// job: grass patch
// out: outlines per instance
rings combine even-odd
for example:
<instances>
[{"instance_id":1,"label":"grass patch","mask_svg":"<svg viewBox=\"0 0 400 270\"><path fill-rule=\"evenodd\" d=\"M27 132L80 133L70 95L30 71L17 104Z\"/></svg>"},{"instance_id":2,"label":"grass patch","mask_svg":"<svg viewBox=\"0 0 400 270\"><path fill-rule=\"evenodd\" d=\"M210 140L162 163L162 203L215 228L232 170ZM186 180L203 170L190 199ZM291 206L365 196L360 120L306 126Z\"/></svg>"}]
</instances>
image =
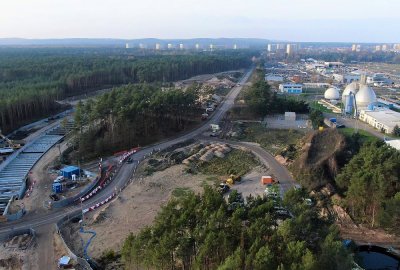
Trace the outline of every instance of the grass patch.
<instances>
[{"instance_id":1,"label":"grass patch","mask_svg":"<svg viewBox=\"0 0 400 270\"><path fill-rule=\"evenodd\" d=\"M360 136L360 140L362 144L373 141L377 139L375 136L368 132L364 130L360 129L357 131L353 128L341 128L336 130L340 131L338 132L342 134L347 138L351 138L354 133L358 132L359 136Z\"/></svg>"},{"instance_id":2,"label":"grass patch","mask_svg":"<svg viewBox=\"0 0 400 270\"><path fill-rule=\"evenodd\" d=\"M298 140L302 138L305 134L305 132L301 130L289 129L270 129L266 128L262 125L257 123L249 123L244 126L243 131L238 138L239 140L243 141L247 141L259 143L262 147L268 151L273 154L279 154L282 150L286 148L290 145L297 144Z\"/></svg>"},{"instance_id":3,"label":"grass patch","mask_svg":"<svg viewBox=\"0 0 400 270\"><path fill-rule=\"evenodd\" d=\"M247 173L253 168L259 165L259 163L250 152L245 152L240 150L234 149L224 158L219 158L215 157L209 162L202 162L198 164L198 171L204 174L212 175L216 175L223 176L233 174L239 176L241 176Z\"/></svg>"},{"instance_id":4,"label":"grass patch","mask_svg":"<svg viewBox=\"0 0 400 270\"><path fill-rule=\"evenodd\" d=\"M215 90L215 94L221 96L226 96L229 92L230 90L231 92L231 88L227 88L219 87L221 88L218 88Z\"/></svg>"},{"instance_id":5,"label":"grass patch","mask_svg":"<svg viewBox=\"0 0 400 270\"><path fill-rule=\"evenodd\" d=\"M191 192L192 191L188 188L185 188L179 187L177 188L172 191L172 195L177 198L183 197L187 195L187 194Z\"/></svg>"}]
</instances>

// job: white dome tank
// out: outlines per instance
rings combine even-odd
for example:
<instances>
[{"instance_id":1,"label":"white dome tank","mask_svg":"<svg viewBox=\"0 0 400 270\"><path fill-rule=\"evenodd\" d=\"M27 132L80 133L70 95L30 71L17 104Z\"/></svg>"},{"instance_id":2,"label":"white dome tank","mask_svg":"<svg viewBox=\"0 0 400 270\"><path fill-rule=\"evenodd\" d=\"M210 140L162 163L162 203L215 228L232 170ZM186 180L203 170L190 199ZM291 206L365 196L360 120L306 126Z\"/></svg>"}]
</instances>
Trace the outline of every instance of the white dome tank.
<instances>
[{"instance_id":1,"label":"white dome tank","mask_svg":"<svg viewBox=\"0 0 400 270\"><path fill-rule=\"evenodd\" d=\"M328 100L339 100L340 98L340 94L339 89L333 87L328 89L327 89L324 94L324 98Z\"/></svg>"},{"instance_id":2,"label":"white dome tank","mask_svg":"<svg viewBox=\"0 0 400 270\"><path fill-rule=\"evenodd\" d=\"M356 103L358 108L367 108L369 104L373 103L377 101L376 95L373 89L370 87L366 85L361 85L359 90L356 95Z\"/></svg>"},{"instance_id":3,"label":"white dome tank","mask_svg":"<svg viewBox=\"0 0 400 270\"><path fill-rule=\"evenodd\" d=\"M358 93L357 92L357 83L355 82L351 82L353 83L348 84L345 88L342 94L342 102L345 103L346 97L346 96L350 95L351 91L354 94Z\"/></svg>"}]
</instances>

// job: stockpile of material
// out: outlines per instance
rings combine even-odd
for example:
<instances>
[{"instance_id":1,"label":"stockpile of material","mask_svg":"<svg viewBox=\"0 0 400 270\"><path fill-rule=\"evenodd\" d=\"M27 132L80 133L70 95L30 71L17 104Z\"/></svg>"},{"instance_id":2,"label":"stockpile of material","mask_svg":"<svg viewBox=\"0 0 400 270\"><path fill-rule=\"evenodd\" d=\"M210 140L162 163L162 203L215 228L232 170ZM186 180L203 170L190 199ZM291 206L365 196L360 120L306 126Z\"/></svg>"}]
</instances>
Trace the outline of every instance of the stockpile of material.
<instances>
[{"instance_id":1,"label":"stockpile of material","mask_svg":"<svg viewBox=\"0 0 400 270\"><path fill-rule=\"evenodd\" d=\"M192 155L183 161L182 163L188 165L197 160L201 160L202 161L207 162L211 161L214 157L215 156L220 158L224 158L226 154L230 152L231 148L226 144L225 144L213 143L215 144L210 144L203 148L198 152Z\"/></svg>"}]
</instances>

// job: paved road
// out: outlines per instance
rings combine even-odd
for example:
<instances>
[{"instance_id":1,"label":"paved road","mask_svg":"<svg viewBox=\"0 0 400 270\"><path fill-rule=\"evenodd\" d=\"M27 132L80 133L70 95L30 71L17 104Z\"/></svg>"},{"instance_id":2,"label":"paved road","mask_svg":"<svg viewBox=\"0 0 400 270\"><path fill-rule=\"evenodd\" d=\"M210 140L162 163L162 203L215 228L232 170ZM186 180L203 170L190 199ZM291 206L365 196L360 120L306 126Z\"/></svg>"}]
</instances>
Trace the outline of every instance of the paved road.
<instances>
[{"instance_id":1,"label":"paved road","mask_svg":"<svg viewBox=\"0 0 400 270\"><path fill-rule=\"evenodd\" d=\"M337 118L338 123L343 124L347 127L366 131L374 136L383 140L385 139L385 135L364 122L360 121L360 120L349 117L344 117L340 115L328 113L324 113L324 117L328 118Z\"/></svg>"},{"instance_id":2,"label":"paved road","mask_svg":"<svg viewBox=\"0 0 400 270\"><path fill-rule=\"evenodd\" d=\"M47 224L55 223L63 217L69 215L75 215L82 210L102 201L116 191L124 187L127 182L132 176L137 164L133 163L134 164L123 164L115 178L106 188L102 190L95 196L80 205L74 205L60 209L53 209L48 212L39 214L28 213L21 219L16 221L4 223L0 225L0 235L8 233L13 230L38 227ZM218 123L227 111L232 107L237 96L242 89L243 85L249 78L253 70L253 68L247 72L239 82L240 86L234 87L225 98L224 102L218 107L210 119L202 126L175 139L169 140L144 148L132 157L136 160L140 160L147 156L156 150L161 150L169 147L175 144L194 138L209 129L209 124Z\"/></svg>"}]
</instances>

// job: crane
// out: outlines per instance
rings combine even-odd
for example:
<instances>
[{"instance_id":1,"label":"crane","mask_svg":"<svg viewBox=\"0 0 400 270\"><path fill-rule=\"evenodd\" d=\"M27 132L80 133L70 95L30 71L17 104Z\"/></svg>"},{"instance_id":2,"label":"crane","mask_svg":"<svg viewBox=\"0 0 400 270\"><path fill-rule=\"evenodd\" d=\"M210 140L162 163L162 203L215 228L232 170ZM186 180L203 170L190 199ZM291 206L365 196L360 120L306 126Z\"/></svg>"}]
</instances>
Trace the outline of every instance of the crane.
<instances>
[{"instance_id":1,"label":"crane","mask_svg":"<svg viewBox=\"0 0 400 270\"><path fill-rule=\"evenodd\" d=\"M0 136L9 146L10 147L14 149L14 150L17 149L21 148L21 145L20 144L16 144L12 141L2 134L1 129L0 131Z\"/></svg>"}]
</instances>

